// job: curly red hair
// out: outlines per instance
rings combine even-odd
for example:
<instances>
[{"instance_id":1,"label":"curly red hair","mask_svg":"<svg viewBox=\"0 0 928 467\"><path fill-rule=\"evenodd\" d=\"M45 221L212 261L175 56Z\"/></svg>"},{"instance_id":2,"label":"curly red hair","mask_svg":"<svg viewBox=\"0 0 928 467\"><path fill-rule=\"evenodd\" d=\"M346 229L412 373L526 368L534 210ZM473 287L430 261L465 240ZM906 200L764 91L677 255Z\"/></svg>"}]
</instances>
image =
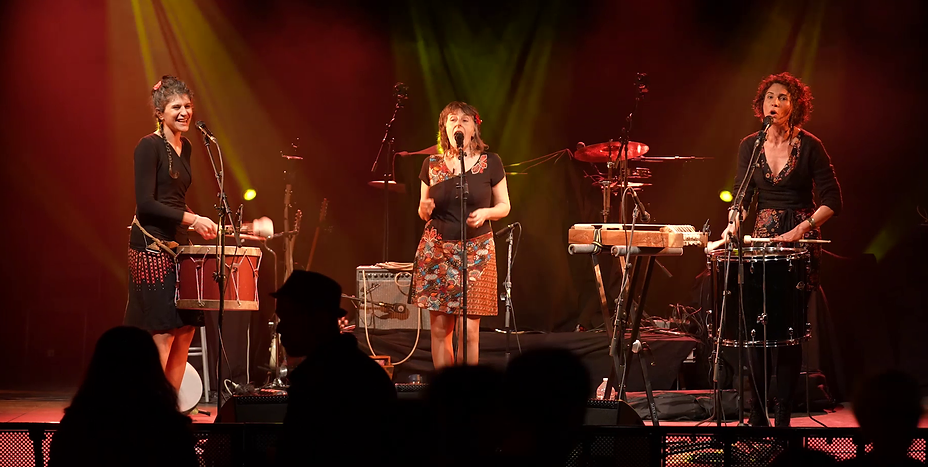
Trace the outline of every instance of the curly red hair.
<instances>
[{"instance_id":1,"label":"curly red hair","mask_svg":"<svg viewBox=\"0 0 928 467\"><path fill-rule=\"evenodd\" d=\"M792 107L789 122L790 127L802 127L810 118L813 107L812 101L813 97L810 88L799 79L788 72L783 72L778 74L769 75L761 81L758 87L757 93L753 101L753 108L755 116L759 118L764 118L763 105L766 92L772 84L780 84L787 88Z\"/></svg>"}]
</instances>

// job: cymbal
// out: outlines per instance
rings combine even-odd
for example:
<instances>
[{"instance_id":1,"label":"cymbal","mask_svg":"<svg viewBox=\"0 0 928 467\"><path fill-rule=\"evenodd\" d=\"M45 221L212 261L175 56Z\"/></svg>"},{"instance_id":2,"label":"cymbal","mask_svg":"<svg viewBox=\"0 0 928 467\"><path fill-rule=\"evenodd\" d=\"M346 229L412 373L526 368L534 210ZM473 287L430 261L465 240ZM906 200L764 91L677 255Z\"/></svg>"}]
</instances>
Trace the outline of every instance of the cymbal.
<instances>
[{"instance_id":1,"label":"cymbal","mask_svg":"<svg viewBox=\"0 0 928 467\"><path fill-rule=\"evenodd\" d=\"M619 154L622 147L621 143L615 141L588 145L578 148L574 154L575 158L582 161L598 163L620 160L625 156ZM649 149L648 145L638 142L630 141L628 144L628 160L641 158Z\"/></svg>"},{"instance_id":2,"label":"cymbal","mask_svg":"<svg viewBox=\"0 0 928 467\"><path fill-rule=\"evenodd\" d=\"M391 180L387 182L387 186L389 191L399 193L406 193L405 185L396 182L396 181ZM384 184L384 180L374 180L367 183L370 186L375 188L382 189Z\"/></svg>"}]
</instances>

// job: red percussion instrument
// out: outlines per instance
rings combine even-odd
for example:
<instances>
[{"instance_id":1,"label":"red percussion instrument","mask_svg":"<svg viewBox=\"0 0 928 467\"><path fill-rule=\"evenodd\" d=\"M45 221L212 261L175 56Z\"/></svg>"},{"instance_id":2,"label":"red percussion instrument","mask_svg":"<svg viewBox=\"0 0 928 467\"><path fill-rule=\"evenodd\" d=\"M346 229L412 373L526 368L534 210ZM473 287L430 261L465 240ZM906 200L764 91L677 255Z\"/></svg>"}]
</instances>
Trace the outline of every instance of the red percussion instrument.
<instances>
[{"instance_id":1,"label":"red percussion instrument","mask_svg":"<svg viewBox=\"0 0 928 467\"><path fill-rule=\"evenodd\" d=\"M176 308L181 309L215 311L219 309L220 292L214 277L217 270L218 247L214 245L186 245L178 247L177 264L177 288L175 296ZM226 292L224 298L224 310L254 311L259 309L258 298L258 275L262 255L261 248L226 246L225 251Z\"/></svg>"}]
</instances>

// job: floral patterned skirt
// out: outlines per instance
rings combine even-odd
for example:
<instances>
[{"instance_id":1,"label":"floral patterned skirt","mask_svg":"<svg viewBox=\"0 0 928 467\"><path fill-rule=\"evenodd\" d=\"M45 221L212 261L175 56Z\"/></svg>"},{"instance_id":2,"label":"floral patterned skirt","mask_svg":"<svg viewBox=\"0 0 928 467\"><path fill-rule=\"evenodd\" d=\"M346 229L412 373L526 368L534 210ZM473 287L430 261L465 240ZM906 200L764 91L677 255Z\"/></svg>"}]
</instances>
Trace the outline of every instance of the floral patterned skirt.
<instances>
[{"instance_id":1,"label":"floral patterned skirt","mask_svg":"<svg viewBox=\"0 0 928 467\"><path fill-rule=\"evenodd\" d=\"M802 209L762 209L758 211L752 236L759 238L769 238L788 232L807 219L816 211L811 208ZM809 284L813 287L817 287L820 283L821 245L811 244L789 243L784 242L772 246L803 248L808 250L810 254L810 265ZM821 232L817 229L812 229L803 236L807 239L821 239Z\"/></svg>"},{"instance_id":2,"label":"floral patterned skirt","mask_svg":"<svg viewBox=\"0 0 928 467\"><path fill-rule=\"evenodd\" d=\"M414 277L415 284L414 303L421 309L451 314L460 314L463 295L463 288L460 273L461 264L460 257L461 242L456 240L444 241L433 226L427 223L416 253ZM497 277L495 244L492 231L466 241L467 271L468 278L467 303L467 314L477 316L494 316L498 314Z\"/></svg>"}]
</instances>

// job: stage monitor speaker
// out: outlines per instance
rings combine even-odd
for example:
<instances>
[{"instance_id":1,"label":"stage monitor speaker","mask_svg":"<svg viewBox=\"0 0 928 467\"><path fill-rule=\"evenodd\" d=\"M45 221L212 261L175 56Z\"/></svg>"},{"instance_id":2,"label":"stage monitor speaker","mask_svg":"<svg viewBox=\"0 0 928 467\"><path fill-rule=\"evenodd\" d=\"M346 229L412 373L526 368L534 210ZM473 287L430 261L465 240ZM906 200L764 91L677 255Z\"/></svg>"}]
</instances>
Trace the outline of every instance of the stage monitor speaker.
<instances>
[{"instance_id":1,"label":"stage monitor speaker","mask_svg":"<svg viewBox=\"0 0 928 467\"><path fill-rule=\"evenodd\" d=\"M412 304L408 303L412 289L411 285L412 273L403 271L397 272L374 266L359 266L356 270L356 288L358 301L358 328L381 329L417 329L421 325L422 330L430 329L428 312L420 312L419 308Z\"/></svg>"},{"instance_id":2,"label":"stage monitor speaker","mask_svg":"<svg viewBox=\"0 0 928 467\"><path fill-rule=\"evenodd\" d=\"M644 422L638 414L629 404L624 401L616 400L610 400L590 399L587 404L584 425L591 426L644 426Z\"/></svg>"},{"instance_id":3,"label":"stage monitor speaker","mask_svg":"<svg viewBox=\"0 0 928 467\"><path fill-rule=\"evenodd\" d=\"M215 423L239 423L248 422L271 423L282 423L287 410L288 395L235 395L224 403L217 413Z\"/></svg>"}]
</instances>

